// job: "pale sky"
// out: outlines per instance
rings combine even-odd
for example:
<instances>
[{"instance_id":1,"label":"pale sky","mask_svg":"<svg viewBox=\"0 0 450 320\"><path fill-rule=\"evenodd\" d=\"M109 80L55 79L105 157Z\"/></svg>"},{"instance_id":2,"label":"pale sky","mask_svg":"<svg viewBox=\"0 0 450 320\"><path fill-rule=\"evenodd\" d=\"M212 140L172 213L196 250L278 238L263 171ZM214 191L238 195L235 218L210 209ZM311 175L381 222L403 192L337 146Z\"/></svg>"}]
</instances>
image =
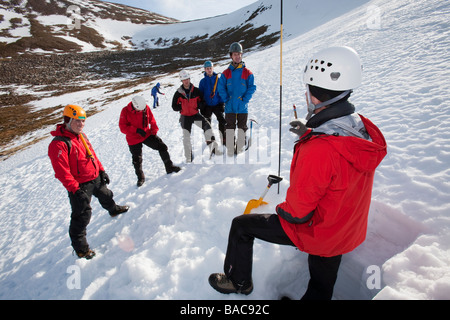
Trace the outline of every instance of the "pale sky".
<instances>
[{"instance_id":1,"label":"pale sky","mask_svg":"<svg viewBox=\"0 0 450 320\"><path fill-rule=\"evenodd\" d=\"M183 21L203 18L215 16L232 12L258 1L254 0L177 0L108 0L107 2L119 3L146 10Z\"/></svg>"}]
</instances>

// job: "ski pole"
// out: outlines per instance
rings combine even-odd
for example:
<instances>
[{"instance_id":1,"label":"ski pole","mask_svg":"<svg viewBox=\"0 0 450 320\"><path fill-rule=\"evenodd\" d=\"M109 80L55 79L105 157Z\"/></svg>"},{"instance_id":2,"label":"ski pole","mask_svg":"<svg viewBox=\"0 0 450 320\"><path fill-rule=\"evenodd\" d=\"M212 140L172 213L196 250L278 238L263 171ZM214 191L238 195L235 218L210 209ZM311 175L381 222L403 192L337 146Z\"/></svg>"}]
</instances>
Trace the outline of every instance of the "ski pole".
<instances>
[{"instance_id":1,"label":"ski pole","mask_svg":"<svg viewBox=\"0 0 450 320\"><path fill-rule=\"evenodd\" d=\"M257 125L259 123L256 120L252 119L250 119L250 135L247 145L246 150L248 150L251 145L252 141L252 131L253 123L254 121Z\"/></svg>"},{"instance_id":2,"label":"ski pole","mask_svg":"<svg viewBox=\"0 0 450 320\"><path fill-rule=\"evenodd\" d=\"M293 107L294 111L295 119L298 119L297 114L296 106L294 103Z\"/></svg>"}]
</instances>

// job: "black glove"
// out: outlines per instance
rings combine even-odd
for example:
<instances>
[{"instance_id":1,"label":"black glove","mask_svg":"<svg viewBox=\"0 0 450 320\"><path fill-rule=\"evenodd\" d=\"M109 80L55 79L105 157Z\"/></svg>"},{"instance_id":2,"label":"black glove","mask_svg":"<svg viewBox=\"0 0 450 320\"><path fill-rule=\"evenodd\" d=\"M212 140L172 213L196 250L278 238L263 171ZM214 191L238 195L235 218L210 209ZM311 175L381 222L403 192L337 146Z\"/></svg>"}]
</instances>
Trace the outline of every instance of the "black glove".
<instances>
[{"instance_id":1,"label":"black glove","mask_svg":"<svg viewBox=\"0 0 450 320\"><path fill-rule=\"evenodd\" d=\"M99 175L101 180L101 184L109 184L110 182L109 176L104 171L100 171Z\"/></svg>"},{"instance_id":2,"label":"black glove","mask_svg":"<svg viewBox=\"0 0 450 320\"><path fill-rule=\"evenodd\" d=\"M204 113L206 109L206 105L202 100L199 104L198 102L198 108L201 114L205 114Z\"/></svg>"},{"instance_id":3,"label":"black glove","mask_svg":"<svg viewBox=\"0 0 450 320\"><path fill-rule=\"evenodd\" d=\"M307 128L300 120L295 120L290 122L291 128L288 130L294 133L300 137L306 132Z\"/></svg>"},{"instance_id":4,"label":"black glove","mask_svg":"<svg viewBox=\"0 0 450 320\"><path fill-rule=\"evenodd\" d=\"M143 137L147 136L146 135L146 134L145 130L144 130L140 128L139 127L136 131L136 133L142 136Z\"/></svg>"}]
</instances>

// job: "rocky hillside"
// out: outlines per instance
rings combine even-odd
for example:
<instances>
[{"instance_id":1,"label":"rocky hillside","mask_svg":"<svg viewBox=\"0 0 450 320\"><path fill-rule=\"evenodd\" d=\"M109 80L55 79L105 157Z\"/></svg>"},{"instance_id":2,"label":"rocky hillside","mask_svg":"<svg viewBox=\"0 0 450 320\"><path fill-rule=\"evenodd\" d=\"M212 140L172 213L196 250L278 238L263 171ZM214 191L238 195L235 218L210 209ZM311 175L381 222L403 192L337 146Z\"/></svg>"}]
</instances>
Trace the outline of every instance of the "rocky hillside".
<instances>
[{"instance_id":1,"label":"rocky hillside","mask_svg":"<svg viewBox=\"0 0 450 320\"><path fill-rule=\"evenodd\" d=\"M98 87L110 87L112 78L119 81L109 88L114 93L115 88L132 87L139 83L150 83L160 75L174 73L184 68L202 64L206 59L216 61L227 59L227 48L232 42L243 41L246 52L273 45L279 38L279 32L270 30L270 25L254 22L259 14L271 8L262 4L251 6L222 24L223 16L204 20L199 26L199 21L181 23L173 19L143 10L95 0L0 0L0 88L0 160L20 149L10 147L20 137L41 128L58 122L63 104L58 97L68 93L86 90L88 81ZM137 34L146 34L150 24L157 24L158 34L162 34L165 38L156 38L143 42L141 37L133 37ZM36 110L32 107L37 101L50 96L56 98L57 103L48 106L47 110ZM191 29L194 34L181 37L179 30L169 37L171 31L164 33L164 25L181 30ZM204 26L215 25L215 32L208 34L203 34ZM112 93L110 99L115 99Z\"/></svg>"},{"instance_id":2,"label":"rocky hillside","mask_svg":"<svg viewBox=\"0 0 450 320\"><path fill-rule=\"evenodd\" d=\"M0 0L0 56L7 57L16 55L20 53L31 53L52 52L59 53L104 50L130 49L134 44L130 41L133 31L152 24L164 24L177 22L177 20L169 18L144 10L117 4L94 0Z\"/></svg>"}]
</instances>

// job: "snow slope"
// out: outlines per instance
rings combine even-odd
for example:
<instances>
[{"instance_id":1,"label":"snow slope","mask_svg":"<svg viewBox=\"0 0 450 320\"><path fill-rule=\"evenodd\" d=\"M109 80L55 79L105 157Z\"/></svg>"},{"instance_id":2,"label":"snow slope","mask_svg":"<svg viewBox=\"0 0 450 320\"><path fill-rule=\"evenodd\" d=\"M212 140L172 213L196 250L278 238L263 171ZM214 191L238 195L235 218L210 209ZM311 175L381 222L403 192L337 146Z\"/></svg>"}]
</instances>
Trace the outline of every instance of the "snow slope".
<instances>
[{"instance_id":1,"label":"snow slope","mask_svg":"<svg viewBox=\"0 0 450 320\"><path fill-rule=\"evenodd\" d=\"M229 14L205 19L183 22L181 24L145 26L139 31L134 32L132 40L137 47L152 48L172 45L172 40L177 39L184 39L187 41L197 38L210 38L218 33L223 34L225 30L242 27L250 23L256 29L265 26L269 27L263 35L268 35L280 32L280 13L281 1L267 0L262 1L256 1L249 5ZM306 32L320 25L325 21L335 18L357 6L361 6L369 0L357 0L323 1L324 8L319 9L318 2L314 0L303 0L301 1L284 1L284 17L283 26L285 39L289 39Z\"/></svg>"},{"instance_id":2,"label":"snow slope","mask_svg":"<svg viewBox=\"0 0 450 320\"><path fill-rule=\"evenodd\" d=\"M113 219L93 200L93 216L88 229L88 240L98 255L90 261L76 259L72 252L67 231L70 213L66 190L54 177L47 153L49 138L0 163L0 299L277 299L284 294L299 299L305 291L308 279L307 255L293 248L254 241L254 292L248 296L218 294L206 282L210 273L222 271L229 227L233 217L242 213L248 200L259 197L265 187L267 174L277 174L278 162L279 66L279 46L270 49L245 56L246 65L255 73L257 91L250 105L251 117L257 118L259 125L254 127L254 147L247 158L230 163L222 158L209 159L200 155L204 142L200 130L194 130L196 163L184 165L178 114L170 109L170 99L180 82L176 75L160 77L166 96L162 98L162 106L154 111L162 138L168 146L174 162L182 165L183 171L167 176L157 152L144 148L144 166L148 181L138 190L125 137L118 130L119 111L131 100L133 90L124 90L122 99L112 102L107 110L88 118L85 130L111 179L110 186L118 203L131 205L128 214ZM274 212L275 205L282 202L289 183L289 169L295 137L288 131L288 123L293 118L292 105L297 104L299 116L304 117L304 90L300 75L306 59L317 50L330 45L350 45L360 53L364 66L364 83L351 98L360 113L368 117L381 128L388 142L388 154L378 169L375 179L367 239L359 248L344 256L334 294L334 299L450 299L450 293L450 108L447 102L450 98L448 66L450 3L446 1L372 0L345 13L331 21L321 20L317 27L283 44L283 114L280 195L273 186L266 197L269 204L253 212ZM202 76L200 65L191 71L193 82L197 85ZM90 96L79 97L61 102L87 104ZM322 0L322 9L333 0ZM223 64L215 67L219 72L227 66ZM150 90L144 93L150 101Z\"/></svg>"}]
</instances>

